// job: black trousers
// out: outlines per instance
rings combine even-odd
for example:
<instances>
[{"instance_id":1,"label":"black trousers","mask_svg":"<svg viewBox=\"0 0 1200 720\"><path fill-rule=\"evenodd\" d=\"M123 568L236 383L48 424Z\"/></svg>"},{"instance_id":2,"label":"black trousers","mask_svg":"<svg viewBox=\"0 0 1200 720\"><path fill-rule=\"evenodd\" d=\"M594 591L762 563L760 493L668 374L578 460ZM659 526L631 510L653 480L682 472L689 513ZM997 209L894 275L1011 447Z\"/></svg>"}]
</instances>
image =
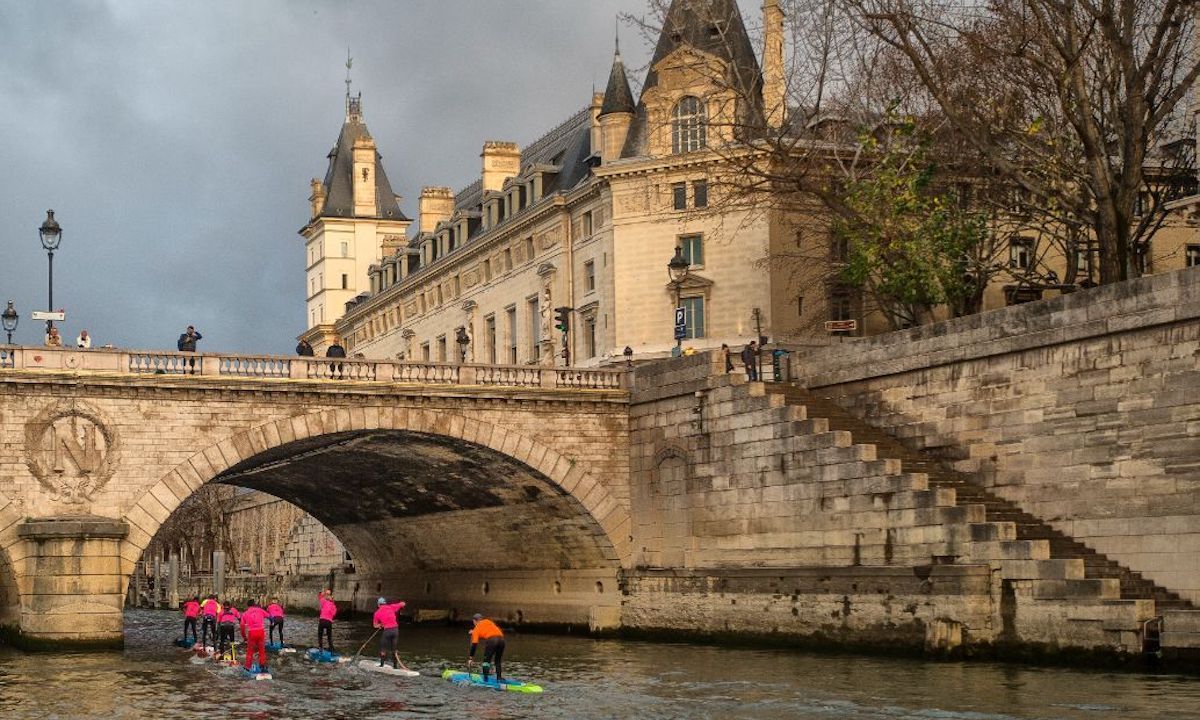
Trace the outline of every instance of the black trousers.
<instances>
[{"instance_id":1,"label":"black trousers","mask_svg":"<svg viewBox=\"0 0 1200 720\"><path fill-rule=\"evenodd\" d=\"M485 664L490 664L494 670L497 682L502 679L502 658L505 647L505 641L503 637L495 637L484 640L483 650L483 660ZM485 681L488 673L486 668L484 674Z\"/></svg>"},{"instance_id":2,"label":"black trousers","mask_svg":"<svg viewBox=\"0 0 1200 720\"><path fill-rule=\"evenodd\" d=\"M196 618L192 617L185 617L184 622L183 638L186 642L188 638L188 630L191 629L191 636L194 642L198 640L197 631L197 625Z\"/></svg>"},{"instance_id":3,"label":"black trousers","mask_svg":"<svg viewBox=\"0 0 1200 720\"><path fill-rule=\"evenodd\" d=\"M235 632L235 623L221 623L219 626L219 639L218 652L223 655L227 646L231 648L234 644Z\"/></svg>"},{"instance_id":4,"label":"black trousers","mask_svg":"<svg viewBox=\"0 0 1200 720\"><path fill-rule=\"evenodd\" d=\"M333 652L334 648L332 638L332 634L333 620L320 619L318 626L318 649L323 648L322 641L323 637L328 639L328 651Z\"/></svg>"},{"instance_id":5,"label":"black trousers","mask_svg":"<svg viewBox=\"0 0 1200 720\"><path fill-rule=\"evenodd\" d=\"M391 658L394 666L396 665L396 661L395 656L397 647L398 633L398 628L387 628L382 631L380 642L380 653L381 665L386 658Z\"/></svg>"},{"instance_id":6,"label":"black trousers","mask_svg":"<svg viewBox=\"0 0 1200 720\"><path fill-rule=\"evenodd\" d=\"M276 630L278 629L279 641L280 646L284 643L283 634L284 618L280 617L273 617L269 619L269 641L273 641Z\"/></svg>"},{"instance_id":7,"label":"black trousers","mask_svg":"<svg viewBox=\"0 0 1200 720\"><path fill-rule=\"evenodd\" d=\"M202 618L201 629L201 645L208 645L208 636L211 629L214 646L218 640L218 634L215 616L206 615Z\"/></svg>"}]
</instances>

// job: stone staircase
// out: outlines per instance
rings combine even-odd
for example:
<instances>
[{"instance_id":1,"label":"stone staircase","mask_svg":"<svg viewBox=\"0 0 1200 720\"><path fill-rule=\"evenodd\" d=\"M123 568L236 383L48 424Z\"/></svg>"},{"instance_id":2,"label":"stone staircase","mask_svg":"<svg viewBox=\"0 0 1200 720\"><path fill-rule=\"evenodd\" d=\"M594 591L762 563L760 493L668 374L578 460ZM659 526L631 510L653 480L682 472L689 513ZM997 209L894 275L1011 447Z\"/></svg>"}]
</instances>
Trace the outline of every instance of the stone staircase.
<instances>
[{"instance_id":1,"label":"stone staircase","mask_svg":"<svg viewBox=\"0 0 1200 720\"><path fill-rule=\"evenodd\" d=\"M944 489L953 490L959 506L979 505L985 509L985 523L977 524L980 540L1023 540L1030 549L1030 559L1038 559L1038 547L1048 546L1048 557L1062 566L1062 582L1080 584L1079 580L1091 581L1099 595L1110 591L1113 580L1119 582L1119 597L1123 600L1153 600L1158 613L1166 609L1195 609L1190 602L1060 532L1001 497L971 482L969 475L948 468L936 459L905 446L888 434L855 417L835 403L794 384L766 384L767 393L783 396L788 405L805 406L808 418L822 418L828 421L828 430L849 432L856 444L874 444L877 457L900 460L905 473L922 473L927 475L930 490Z\"/></svg>"}]
</instances>

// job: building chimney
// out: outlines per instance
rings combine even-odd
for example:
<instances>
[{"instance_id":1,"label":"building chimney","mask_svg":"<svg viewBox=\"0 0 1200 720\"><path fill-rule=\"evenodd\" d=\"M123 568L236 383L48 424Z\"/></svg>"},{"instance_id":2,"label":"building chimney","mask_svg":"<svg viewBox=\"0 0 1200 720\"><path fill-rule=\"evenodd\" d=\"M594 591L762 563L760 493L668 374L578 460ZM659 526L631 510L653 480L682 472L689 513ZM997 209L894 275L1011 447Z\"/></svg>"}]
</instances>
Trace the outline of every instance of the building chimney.
<instances>
[{"instance_id":1,"label":"building chimney","mask_svg":"<svg viewBox=\"0 0 1200 720\"><path fill-rule=\"evenodd\" d=\"M481 154L482 162L482 189L485 193L489 191L499 192L503 190L503 184L505 180L518 174L520 166L521 154L517 144L512 142L486 141Z\"/></svg>"},{"instance_id":2,"label":"building chimney","mask_svg":"<svg viewBox=\"0 0 1200 720\"><path fill-rule=\"evenodd\" d=\"M603 137L601 129L600 114L602 110L604 98L603 93L594 92L590 108L590 144L591 154L601 154L603 145Z\"/></svg>"},{"instance_id":3,"label":"building chimney","mask_svg":"<svg viewBox=\"0 0 1200 720\"><path fill-rule=\"evenodd\" d=\"M321 181L314 177L310 182L311 193L309 198L311 210L311 219L316 219L320 214L324 207L326 196L325 190Z\"/></svg>"},{"instance_id":4,"label":"building chimney","mask_svg":"<svg viewBox=\"0 0 1200 720\"><path fill-rule=\"evenodd\" d=\"M451 218L454 208L454 197L452 189L448 187L423 187L419 199L419 230L420 234L432 233L438 224Z\"/></svg>"},{"instance_id":5,"label":"building chimney","mask_svg":"<svg viewBox=\"0 0 1200 720\"><path fill-rule=\"evenodd\" d=\"M352 181L354 205L354 215L360 217L375 217L379 215L376 176L376 161L377 155L375 143L370 137L360 137L354 141L352 152L353 158L353 174Z\"/></svg>"},{"instance_id":6,"label":"building chimney","mask_svg":"<svg viewBox=\"0 0 1200 720\"><path fill-rule=\"evenodd\" d=\"M779 0L764 0L763 10L764 26L763 85L763 98L767 124L772 128L782 128L786 121L786 82L784 70L784 14L779 5Z\"/></svg>"}]
</instances>

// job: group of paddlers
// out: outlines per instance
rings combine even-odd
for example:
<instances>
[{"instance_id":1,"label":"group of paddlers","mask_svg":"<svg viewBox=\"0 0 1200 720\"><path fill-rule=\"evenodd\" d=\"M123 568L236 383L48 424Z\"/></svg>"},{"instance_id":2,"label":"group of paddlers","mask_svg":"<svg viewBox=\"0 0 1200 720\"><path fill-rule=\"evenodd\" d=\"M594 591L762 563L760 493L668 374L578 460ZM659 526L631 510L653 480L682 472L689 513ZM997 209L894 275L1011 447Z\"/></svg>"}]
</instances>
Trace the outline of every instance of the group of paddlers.
<instances>
[{"instance_id":1,"label":"group of paddlers","mask_svg":"<svg viewBox=\"0 0 1200 720\"><path fill-rule=\"evenodd\" d=\"M184 603L184 642L188 642L188 634L190 629L192 641L200 644L202 648L209 646L208 638L211 631L216 657L224 657L227 647L231 653L237 629L246 644L245 669L251 669L256 654L260 672L267 672L268 665L266 647L269 631L270 641L274 642L277 631L279 647L283 646L284 609L274 597L264 610L255 600L248 601L245 610L240 612L233 603L222 604L215 594L211 594L202 601L196 596ZM200 629L197 633L197 622L200 622Z\"/></svg>"},{"instance_id":2,"label":"group of paddlers","mask_svg":"<svg viewBox=\"0 0 1200 720\"><path fill-rule=\"evenodd\" d=\"M227 646L231 653L237 628L246 644L244 667L249 671L253 666L253 657L257 654L259 672L268 672L266 642L275 643L275 633L278 632L278 650L283 648L284 609L276 597L263 609L252 599L240 614L233 604L223 605L213 593L202 601L197 596L184 603L184 643L188 641L189 628L192 640L207 648L210 629L217 657L224 657ZM477 647L483 646L483 662L480 668L486 683L493 670L498 684L503 679L502 660L505 647L504 632L491 620L476 613L473 620L467 664L469 669L473 666ZM384 597L379 597L372 624L381 635L379 650L379 666L390 661L393 667L407 669L398 654L398 613L406 606L403 601L391 603ZM318 618L317 649L334 654L332 631L337 609L331 590L323 590L318 595ZM201 629L197 635L197 621Z\"/></svg>"}]
</instances>

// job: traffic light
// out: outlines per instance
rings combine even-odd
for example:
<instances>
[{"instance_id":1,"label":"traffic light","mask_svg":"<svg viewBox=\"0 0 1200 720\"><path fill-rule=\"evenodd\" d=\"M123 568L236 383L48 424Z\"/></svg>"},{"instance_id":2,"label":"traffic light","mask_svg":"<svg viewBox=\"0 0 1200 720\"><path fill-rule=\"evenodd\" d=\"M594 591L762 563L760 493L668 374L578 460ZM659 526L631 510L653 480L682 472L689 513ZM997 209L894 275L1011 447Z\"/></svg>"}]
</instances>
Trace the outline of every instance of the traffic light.
<instances>
[{"instance_id":1,"label":"traffic light","mask_svg":"<svg viewBox=\"0 0 1200 720\"><path fill-rule=\"evenodd\" d=\"M555 325L556 329L564 333L569 332L570 320L570 315L574 308L565 306L555 307Z\"/></svg>"}]
</instances>

